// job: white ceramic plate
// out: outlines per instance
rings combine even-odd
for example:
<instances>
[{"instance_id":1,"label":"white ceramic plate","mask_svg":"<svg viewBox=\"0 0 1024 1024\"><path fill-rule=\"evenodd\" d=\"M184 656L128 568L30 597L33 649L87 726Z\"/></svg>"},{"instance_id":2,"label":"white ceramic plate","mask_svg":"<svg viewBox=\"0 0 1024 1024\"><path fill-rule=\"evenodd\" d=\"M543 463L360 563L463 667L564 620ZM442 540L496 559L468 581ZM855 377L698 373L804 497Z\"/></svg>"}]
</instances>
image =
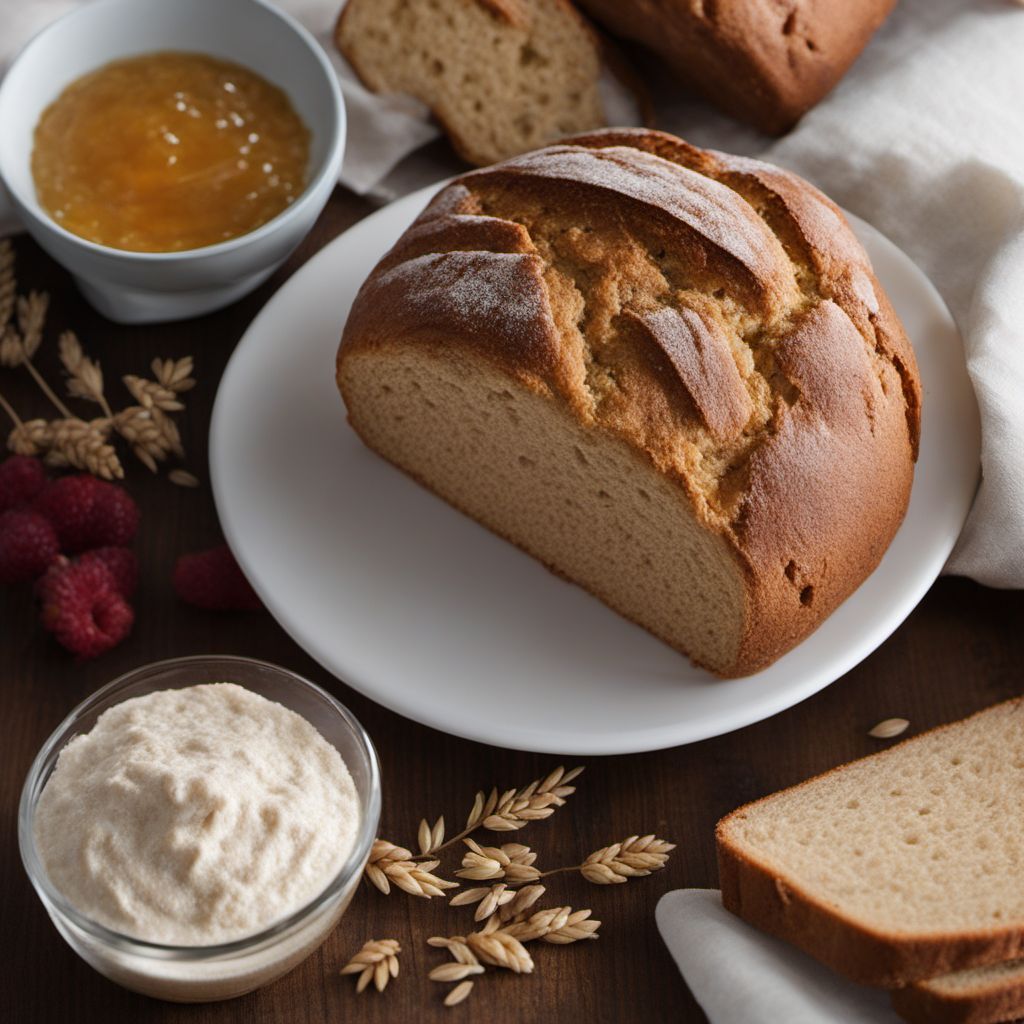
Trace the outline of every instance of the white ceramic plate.
<instances>
[{"instance_id":1,"label":"white ceramic plate","mask_svg":"<svg viewBox=\"0 0 1024 1024\"><path fill-rule=\"evenodd\" d=\"M876 229L850 218L914 343L925 389L921 452L908 515L879 568L811 637L768 669L744 679L720 681L450 507L363 447L349 427L334 381L334 353L357 287L436 190L428 189L392 203L343 234L300 269L254 319L224 373L210 429L214 495L227 538L244 570L275 617L303 648L344 682L403 715L450 733L511 748L577 754L636 752L687 743L736 729L786 709L837 679L879 646L913 609L940 572L967 515L979 475L980 428L958 333L940 297L919 269Z\"/></svg>"}]
</instances>

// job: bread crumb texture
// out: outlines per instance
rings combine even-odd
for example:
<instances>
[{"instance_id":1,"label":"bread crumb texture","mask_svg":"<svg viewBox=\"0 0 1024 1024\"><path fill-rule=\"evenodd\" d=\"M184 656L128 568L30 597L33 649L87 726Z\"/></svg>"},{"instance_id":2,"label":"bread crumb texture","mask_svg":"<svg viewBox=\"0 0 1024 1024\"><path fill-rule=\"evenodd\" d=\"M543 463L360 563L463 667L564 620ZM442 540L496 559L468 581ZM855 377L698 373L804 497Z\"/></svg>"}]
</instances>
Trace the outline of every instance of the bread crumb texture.
<instances>
[{"instance_id":1,"label":"bread crumb texture","mask_svg":"<svg viewBox=\"0 0 1024 1024\"><path fill-rule=\"evenodd\" d=\"M875 568L901 521L909 496L918 436L920 394L913 352L860 246L837 207L800 178L763 163L700 150L670 136L643 130L610 130L582 136L465 176L443 190L375 269L355 300L339 353L338 378L353 426L369 445L454 504L699 662L724 675L743 675L769 664L807 634Z\"/></svg>"},{"instance_id":2,"label":"bread crumb texture","mask_svg":"<svg viewBox=\"0 0 1024 1024\"><path fill-rule=\"evenodd\" d=\"M1014 700L948 727L935 730L748 806L725 819L721 837L783 881L877 930L908 935L976 930L1015 922L1024 927L1024 891L1018 883L1024 858L1024 835L1014 826L1024 794L1024 702Z\"/></svg>"},{"instance_id":3,"label":"bread crumb texture","mask_svg":"<svg viewBox=\"0 0 1024 1024\"><path fill-rule=\"evenodd\" d=\"M600 46L593 31L567 0L349 0L338 23L337 45L367 86L377 92L410 94L429 106L467 162L482 166L576 132L600 127L606 124L598 88L602 64Z\"/></svg>"}]
</instances>

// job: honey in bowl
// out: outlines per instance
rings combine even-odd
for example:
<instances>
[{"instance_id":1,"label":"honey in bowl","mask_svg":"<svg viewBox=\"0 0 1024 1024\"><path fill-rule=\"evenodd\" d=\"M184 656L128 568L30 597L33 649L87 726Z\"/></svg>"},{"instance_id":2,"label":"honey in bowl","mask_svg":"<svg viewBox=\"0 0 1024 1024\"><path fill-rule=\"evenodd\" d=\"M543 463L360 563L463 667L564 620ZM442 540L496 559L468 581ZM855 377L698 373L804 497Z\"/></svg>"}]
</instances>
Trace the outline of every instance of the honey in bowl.
<instances>
[{"instance_id":1,"label":"honey in bowl","mask_svg":"<svg viewBox=\"0 0 1024 1024\"><path fill-rule=\"evenodd\" d=\"M118 249L145 252L174 252L211 245L248 233L275 217L303 192L311 135L284 92L246 67L197 53L161 52L114 61L72 82L42 114L35 130L31 169L39 203L58 224L83 238Z\"/></svg>"}]
</instances>

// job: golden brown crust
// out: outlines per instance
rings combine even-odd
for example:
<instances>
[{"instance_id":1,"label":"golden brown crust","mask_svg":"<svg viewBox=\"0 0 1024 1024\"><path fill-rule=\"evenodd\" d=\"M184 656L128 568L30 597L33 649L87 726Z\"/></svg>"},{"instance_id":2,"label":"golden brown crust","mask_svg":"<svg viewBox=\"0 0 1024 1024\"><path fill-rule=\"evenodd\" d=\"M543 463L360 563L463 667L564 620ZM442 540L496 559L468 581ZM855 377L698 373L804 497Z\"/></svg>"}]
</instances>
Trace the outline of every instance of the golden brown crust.
<instances>
[{"instance_id":1,"label":"golden brown crust","mask_svg":"<svg viewBox=\"0 0 1024 1024\"><path fill-rule=\"evenodd\" d=\"M785 132L839 81L895 5L896 0L803 0L799 3L770 0L623 0L579 0L582 7L614 34L642 43L658 53L682 79L728 113L774 135Z\"/></svg>"},{"instance_id":2,"label":"golden brown crust","mask_svg":"<svg viewBox=\"0 0 1024 1024\"><path fill-rule=\"evenodd\" d=\"M734 842L729 832L734 818L741 818L750 808L773 798L772 794L734 810L717 822L716 835L720 885L724 907L747 922L794 945L855 982L889 988L899 988L916 981L975 966L1002 962L1024 955L1024 930L1012 925L952 935L895 934L877 931L825 904L804 889L798 878L786 877L750 856ZM794 786L793 790L802 789L850 768L847 763ZM875 757L889 757L902 743L883 752L851 763L860 763ZM1024 699L1016 698L996 707L1024 707ZM957 728L957 722L931 729L930 734ZM923 733L903 742L911 744L927 734Z\"/></svg>"},{"instance_id":3,"label":"golden brown crust","mask_svg":"<svg viewBox=\"0 0 1024 1024\"><path fill-rule=\"evenodd\" d=\"M930 987L927 983L911 985L891 992L892 1006L900 1016L911 1024L995 1024L1016 1020L1024 1015L1024 970L1011 980L975 986L956 993L940 992Z\"/></svg>"},{"instance_id":4,"label":"golden brown crust","mask_svg":"<svg viewBox=\"0 0 1024 1024\"><path fill-rule=\"evenodd\" d=\"M440 193L372 273L355 301L339 354L400 340L472 350L526 385L565 403L582 424L623 439L688 496L699 522L726 539L746 583L747 607L738 658L720 673L740 676L767 665L810 633L874 569L903 517L910 490L918 433L919 390L912 350L859 245L837 208L810 186L785 171L695 148L658 132L612 130L585 136L464 176Z\"/></svg>"}]
</instances>

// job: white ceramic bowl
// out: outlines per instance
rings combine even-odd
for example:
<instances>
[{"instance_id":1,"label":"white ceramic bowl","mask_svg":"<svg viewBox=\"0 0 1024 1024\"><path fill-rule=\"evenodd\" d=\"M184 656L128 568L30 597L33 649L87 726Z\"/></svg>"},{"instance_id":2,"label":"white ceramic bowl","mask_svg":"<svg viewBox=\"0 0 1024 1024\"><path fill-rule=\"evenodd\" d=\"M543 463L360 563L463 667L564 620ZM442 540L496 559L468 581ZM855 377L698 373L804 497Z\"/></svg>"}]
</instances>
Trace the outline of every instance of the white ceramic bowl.
<instances>
[{"instance_id":1,"label":"white ceramic bowl","mask_svg":"<svg viewBox=\"0 0 1024 1024\"><path fill-rule=\"evenodd\" d=\"M341 92L327 57L312 36L291 17L259 0L97 0L79 7L44 30L23 48L0 86L0 178L7 189L17 217L39 245L71 272L86 298L102 313L118 322L154 322L194 316L224 306L255 288L279 266L314 224L336 181L344 150L345 118ZM208 247L172 253L129 252L94 243L65 230L45 213L37 201L30 166L34 130L41 113L74 79L115 59L162 49L201 52L245 65L283 89L312 134L308 184L301 196L276 217L248 234Z\"/></svg>"}]
</instances>

